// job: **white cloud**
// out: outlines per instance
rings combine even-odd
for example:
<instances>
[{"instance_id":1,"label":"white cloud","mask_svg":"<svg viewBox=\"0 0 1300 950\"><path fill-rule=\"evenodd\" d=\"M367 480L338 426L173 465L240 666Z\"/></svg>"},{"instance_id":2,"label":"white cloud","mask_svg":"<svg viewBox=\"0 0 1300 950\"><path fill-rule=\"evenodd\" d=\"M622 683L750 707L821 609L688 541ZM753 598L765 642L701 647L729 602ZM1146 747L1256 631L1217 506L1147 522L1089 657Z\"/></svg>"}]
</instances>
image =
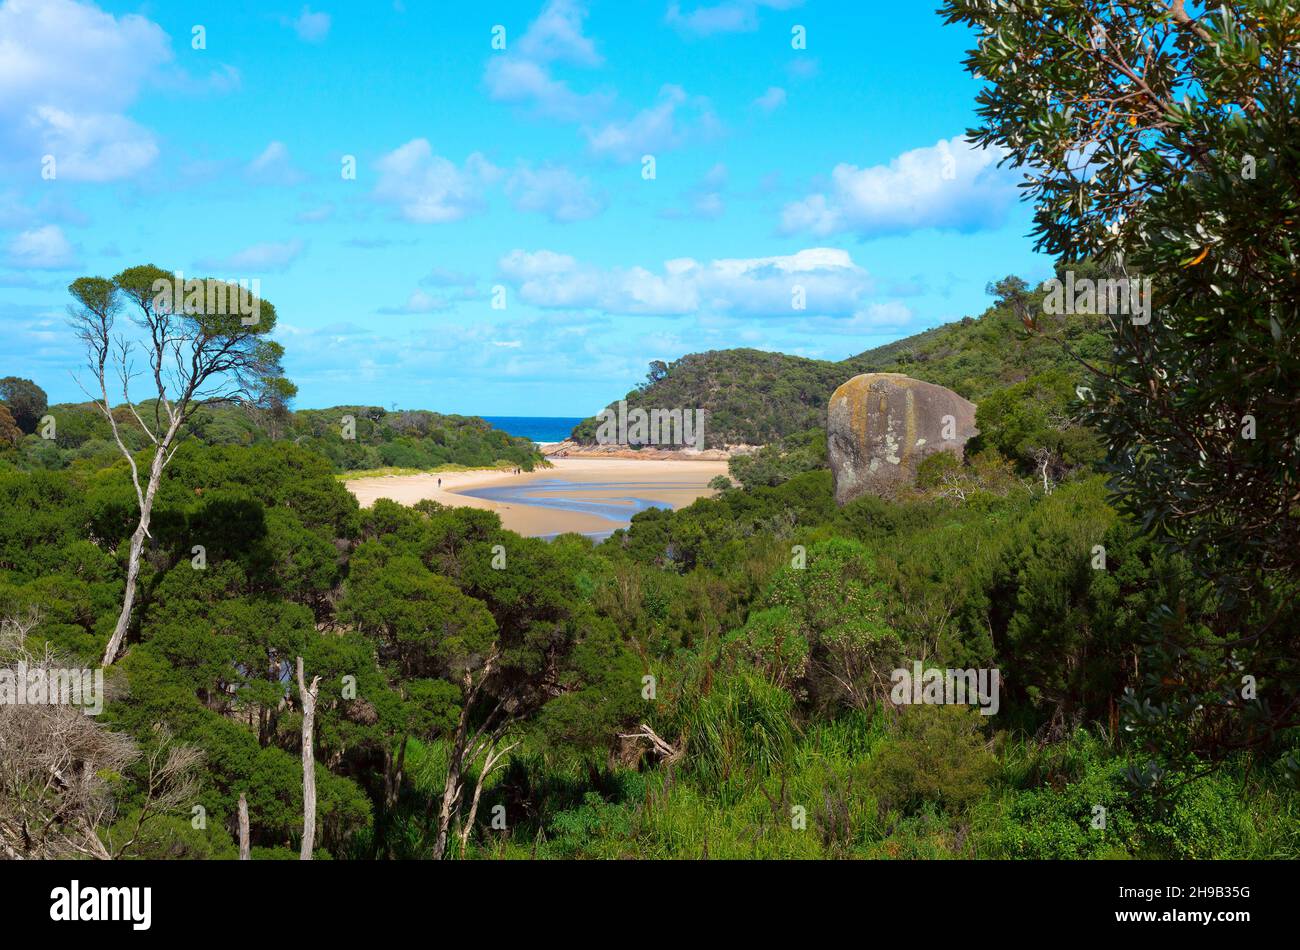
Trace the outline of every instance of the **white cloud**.
<instances>
[{"instance_id":1,"label":"white cloud","mask_svg":"<svg viewBox=\"0 0 1300 950\"><path fill-rule=\"evenodd\" d=\"M73 266L77 260L74 248L57 225L47 225L22 232L7 243L8 263L13 267L43 269L60 269Z\"/></svg>"},{"instance_id":2,"label":"white cloud","mask_svg":"<svg viewBox=\"0 0 1300 950\"><path fill-rule=\"evenodd\" d=\"M262 242L241 250L226 258L209 258L200 262L202 267L232 271L238 275L256 272L276 272L283 271L301 255L305 248L305 243L298 238L283 242Z\"/></svg>"},{"instance_id":3,"label":"white cloud","mask_svg":"<svg viewBox=\"0 0 1300 950\"><path fill-rule=\"evenodd\" d=\"M706 138L718 131L718 123L707 98L689 96L681 86L666 83L660 90L658 103L640 112L627 121L615 121L586 132L590 149L596 155L618 161L636 161L646 154L654 154L680 146L690 138ZM690 117L681 114L694 113L694 126Z\"/></svg>"},{"instance_id":4,"label":"white cloud","mask_svg":"<svg viewBox=\"0 0 1300 950\"><path fill-rule=\"evenodd\" d=\"M175 69L171 69L152 79L159 87L185 94L196 95L223 94L238 90L242 85L242 75L237 67L229 64L220 64L206 76L196 77Z\"/></svg>"},{"instance_id":5,"label":"white cloud","mask_svg":"<svg viewBox=\"0 0 1300 950\"><path fill-rule=\"evenodd\" d=\"M916 316L910 307L895 299L881 302L873 302L846 319L818 317L809 321L807 329L818 335L829 334L859 336L864 335L877 335L889 331L903 330L910 327Z\"/></svg>"},{"instance_id":6,"label":"white cloud","mask_svg":"<svg viewBox=\"0 0 1300 950\"><path fill-rule=\"evenodd\" d=\"M626 385L626 380L645 371L640 349L632 359L604 332L585 333L608 322L556 313L534 318L487 324L448 320L424 320L395 322L371 321L363 328L354 324L337 324L320 328L299 328L280 323L276 332L292 342L292 351L300 368L293 376L300 385L318 384L325 390L345 384L355 391L358 382L376 381L388 391L399 384L415 392L427 391L427 380L433 375L441 381L442 388L478 387L487 379L495 387L512 380L553 387L577 380L608 379L612 385ZM519 399L528 399L537 389L520 390ZM401 327L401 335L383 332L394 326ZM0 334L0 356L5 348Z\"/></svg>"},{"instance_id":7,"label":"white cloud","mask_svg":"<svg viewBox=\"0 0 1300 950\"><path fill-rule=\"evenodd\" d=\"M975 147L960 136L907 152L885 164L861 168L846 163L835 166L830 188L786 205L782 213L782 230L787 233L805 232L820 236L848 232L867 237L931 227L973 231L1000 224L1016 193L1012 176L997 167L998 153Z\"/></svg>"},{"instance_id":8,"label":"white cloud","mask_svg":"<svg viewBox=\"0 0 1300 950\"><path fill-rule=\"evenodd\" d=\"M786 71L791 78L800 81L810 79L818 75L820 68L820 62L818 58L799 53L786 64Z\"/></svg>"},{"instance_id":9,"label":"white cloud","mask_svg":"<svg viewBox=\"0 0 1300 950\"><path fill-rule=\"evenodd\" d=\"M846 251L830 248L810 248L792 255L742 259L719 259L703 263L687 258L666 261L659 273L640 267L603 269L552 251L512 251L498 262L500 274L515 285L521 301L544 308L596 309L609 314L682 315L700 312L789 318L795 314L847 316L857 311L873 283L866 271L854 263ZM795 308L796 292L801 289L806 303L803 312Z\"/></svg>"},{"instance_id":10,"label":"white cloud","mask_svg":"<svg viewBox=\"0 0 1300 950\"><path fill-rule=\"evenodd\" d=\"M378 312L384 314L427 314L446 310L451 306L451 302L441 297L437 297L417 289L411 293L404 305L397 307L388 307L380 308Z\"/></svg>"},{"instance_id":11,"label":"white cloud","mask_svg":"<svg viewBox=\"0 0 1300 950\"><path fill-rule=\"evenodd\" d=\"M300 40L310 43L319 43L324 41L328 35L331 25L331 18L329 14L321 12L312 12L309 6L304 5L298 18L292 22L293 27Z\"/></svg>"},{"instance_id":12,"label":"white cloud","mask_svg":"<svg viewBox=\"0 0 1300 950\"><path fill-rule=\"evenodd\" d=\"M507 49L493 53L485 67L484 81L490 97L497 101L530 106L541 116L567 121L587 121L599 114L613 98L607 93L577 93L565 81L553 77L552 70L555 64L562 63L589 68L599 66L603 61L591 40L582 34L582 21L586 15L585 6L572 0L550 0L522 36L511 46L507 36Z\"/></svg>"},{"instance_id":13,"label":"white cloud","mask_svg":"<svg viewBox=\"0 0 1300 950\"><path fill-rule=\"evenodd\" d=\"M380 177L373 193L375 200L395 205L403 219L419 223L438 223L455 222L484 208L482 188L498 179L502 173L479 153L472 153L461 167L441 156L434 155L428 139L418 138L379 158L376 164Z\"/></svg>"},{"instance_id":14,"label":"white cloud","mask_svg":"<svg viewBox=\"0 0 1300 950\"><path fill-rule=\"evenodd\" d=\"M456 287L472 291L475 281L472 275L450 270L440 266L434 266L426 276L421 279L420 283L430 286L445 287Z\"/></svg>"},{"instance_id":15,"label":"white cloud","mask_svg":"<svg viewBox=\"0 0 1300 950\"><path fill-rule=\"evenodd\" d=\"M510 176L504 189L518 211L543 213L551 222L564 222L588 219L600 213L605 205L604 198L594 192L590 181L575 174L565 167L545 165L535 169L523 164Z\"/></svg>"},{"instance_id":16,"label":"white cloud","mask_svg":"<svg viewBox=\"0 0 1300 950\"><path fill-rule=\"evenodd\" d=\"M695 36L703 36L718 33L754 31L758 26L758 11L763 8L783 10L801 5L802 0L726 0L715 4L698 6L683 14L680 3L674 1L669 5L666 16L666 22L683 33Z\"/></svg>"},{"instance_id":17,"label":"white cloud","mask_svg":"<svg viewBox=\"0 0 1300 950\"><path fill-rule=\"evenodd\" d=\"M325 202L324 204L311 208L303 210L295 215L295 221L299 223L315 223L327 220L332 216L335 210L335 205L331 202Z\"/></svg>"},{"instance_id":18,"label":"white cloud","mask_svg":"<svg viewBox=\"0 0 1300 950\"><path fill-rule=\"evenodd\" d=\"M687 208L674 207L664 210L660 216L669 219L679 219L692 218L708 220L716 219L724 213L726 205L723 195L729 175L726 165L719 161L706 172L699 182L685 193Z\"/></svg>"},{"instance_id":19,"label":"white cloud","mask_svg":"<svg viewBox=\"0 0 1300 950\"><path fill-rule=\"evenodd\" d=\"M28 126L33 136L53 159L56 178L77 181L103 182L129 177L149 166L159 154L152 133L122 114L76 114L40 105L28 117Z\"/></svg>"},{"instance_id":20,"label":"white cloud","mask_svg":"<svg viewBox=\"0 0 1300 950\"><path fill-rule=\"evenodd\" d=\"M582 33L582 22L588 13L584 5L573 0L550 0L515 46L524 57L536 62L562 61L587 66L599 66L603 61L592 41Z\"/></svg>"},{"instance_id":21,"label":"white cloud","mask_svg":"<svg viewBox=\"0 0 1300 950\"><path fill-rule=\"evenodd\" d=\"M303 181L303 175L291 162L288 150L284 143L279 141L271 141L264 150L245 167L245 177L251 181L260 184L280 186L291 186Z\"/></svg>"},{"instance_id":22,"label":"white cloud","mask_svg":"<svg viewBox=\"0 0 1300 950\"><path fill-rule=\"evenodd\" d=\"M566 82L554 79L545 66L523 59L502 56L489 61L484 78L490 97L498 101L533 106L540 116L567 121L579 121L588 119L602 111L610 102L611 96L603 93L581 94L573 91Z\"/></svg>"},{"instance_id":23,"label":"white cloud","mask_svg":"<svg viewBox=\"0 0 1300 950\"><path fill-rule=\"evenodd\" d=\"M471 154L462 166L434 153L428 140L418 138L381 157L376 164L380 176L373 193L376 200L395 205L403 219L420 223L443 223L457 221L485 209L488 188L504 180L504 191L517 211L542 214L555 223L589 219L604 210L605 198L587 179L562 166L546 164L536 167L521 161L509 175L478 153Z\"/></svg>"},{"instance_id":24,"label":"white cloud","mask_svg":"<svg viewBox=\"0 0 1300 950\"><path fill-rule=\"evenodd\" d=\"M0 106L9 107L21 101L34 105L50 102L65 104L80 103L87 112L117 112L129 105L153 70L172 58L167 36L160 27L141 16L130 14L117 18L90 5L64 0L44 0L38 3L8 0L0 10Z\"/></svg>"},{"instance_id":25,"label":"white cloud","mask_svg":"<svg viewBox=\"0 0 1300 950\"><path fill-rule=\"evenodd\" d=\"M787 97L784 88L772 86L768 88L763 94L754 100L754 105L765 112L770 113L785 104Z\"/></svg>"},{"instance_id":26,"label":"white cloud","mask_svg":"<svg viewBox=\"0 0 1300 950\"><path fill-rule=\"evenodd\" d=\"M53 154L59 180L107 181L132 175L151 164L159 151L151 133L122 114L136 99L141 87L173 59L168 38L158 25L136 14L114 17L91 5L65 0L44 0L38 3L9 0L0 7L0 152L26 161Z\"/></svg>"}]
</instances>

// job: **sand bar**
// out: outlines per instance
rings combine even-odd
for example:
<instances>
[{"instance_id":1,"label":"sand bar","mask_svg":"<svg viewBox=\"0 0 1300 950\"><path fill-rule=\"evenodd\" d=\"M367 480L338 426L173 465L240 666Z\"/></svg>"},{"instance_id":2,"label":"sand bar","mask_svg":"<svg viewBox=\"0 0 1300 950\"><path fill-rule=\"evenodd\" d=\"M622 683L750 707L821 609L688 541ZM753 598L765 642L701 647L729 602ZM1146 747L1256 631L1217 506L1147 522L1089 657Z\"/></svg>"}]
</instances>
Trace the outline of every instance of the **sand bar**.
<instances>
[{"instance_id":1,"label":"sand bar","mask_svg":"<svg viewBox=\"0 0 1300 950\"><path fill-rule=\"evenodd\" d=\"M660 502L666 507L681 507L700 497L715 494L706 486L713 477L727 473L726 461L552 458L553 468L518 474L492 469L355 479L345 483L364 508L385 497L407 506L427 498L448 506L464 506L497 511L505 528L530 536L543 536L565 532L606 533L627 523L598 515L516 502L502 502L460 494L466 490L503 486L536 486L536 493L525 493L540 503L548 498L599 501L607 505L625 505L630 513L634 506L618 500L627 496ZM560 481L567 484L559 491L551 490ZM592 489L584 490L582 484L592 484Z\"/></svg>"}]
</instances>

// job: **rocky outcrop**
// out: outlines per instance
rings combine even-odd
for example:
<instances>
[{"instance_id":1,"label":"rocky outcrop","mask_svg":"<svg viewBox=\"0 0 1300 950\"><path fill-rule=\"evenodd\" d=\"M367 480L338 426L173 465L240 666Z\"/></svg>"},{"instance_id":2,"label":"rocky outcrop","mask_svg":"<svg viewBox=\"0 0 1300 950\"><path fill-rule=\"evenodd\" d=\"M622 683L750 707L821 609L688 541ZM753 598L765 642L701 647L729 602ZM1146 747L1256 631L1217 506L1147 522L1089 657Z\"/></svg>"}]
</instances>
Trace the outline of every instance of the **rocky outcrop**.
<instances>
[{"instance_id":1,"label":"rocky outcrop","mask_svg":"<svg viewBox=\"0 0 1300 950\"><path fill-rule=\"evenodd\" d=\"M887 495L914 483L918 465L925 457L939 451L951 451L961 457L966 441L975 434L975 405L946 388L894 373L873 373L856 376L841 385L831 396L828 411L828 452L837 504L842 505L863 494Z\"/></svg>"}]
</instances>

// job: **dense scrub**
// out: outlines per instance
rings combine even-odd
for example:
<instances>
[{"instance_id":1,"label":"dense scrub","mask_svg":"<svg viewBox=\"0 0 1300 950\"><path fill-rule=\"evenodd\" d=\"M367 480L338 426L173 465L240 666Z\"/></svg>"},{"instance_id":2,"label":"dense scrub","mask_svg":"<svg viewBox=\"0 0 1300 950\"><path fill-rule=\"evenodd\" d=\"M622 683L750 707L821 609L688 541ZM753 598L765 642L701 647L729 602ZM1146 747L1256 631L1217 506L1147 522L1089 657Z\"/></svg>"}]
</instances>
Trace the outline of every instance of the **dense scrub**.
<instances>
[{"instance_id":1,"label":"dense scrub","mask_svg":"<svg viewBox=\"0 0 1300 950\"><path fill-rule=\"evenodd\" d=\"M649 510L601 545L573 535L548 543L513 536L489 512L382 503L360 512L325 458L300 445L209 446L187 443L167 472L143 579L144 602L115 675L120 685L98 724L146 747L163 723L173 743L203 751L196 792L184 807L146 822L129 855L232 857L236 799L247 795L256 857L292 857L302 830L297 698L288 670L297 655L322 681L317 733L319 851L338 857L429 857L464 690L462 673L494 648L508 671L491 685L514 704L499 747L511 749L486 780L464 855L563 857L1115 857L1298 856L1297 798L1275 763L1286 742L1159 796L1130 780L1147 754L1120 726L1117 700L1134 679L1134 646L1146 615L1161 602L1212 623L1215 601L1180 561L1163 553L1110 508L1101 480L1081 469L1049 493L1011 466L959 473L969 484L963 501L936 487L893 502L869 497L837 510L827 472L810 471L773 486L731 490L677 512ZM11 616L38 606L41 622L30 636L92 663L110 629L133 498L122 461L106 466L0 475L0 608ZM920 661L942 667L997 667L1004 680L996 716L963 707L897 707L889 702L888 671ZM124 840L146 798L143 758L112 782L117 808L105 840ZM201 831L184 818L197 803L210 818ZM1107 548L1106 569L1093 569L1095 544ZM1092 827L1097 805L1107 809L1105 830ZM484 760L467 763L471 788ZM651 732L672 751L654 751Z\"/></svg>"},{"instance_id":2,"label":"dense scrub","mask_svg":"<svg viewBox=\"0 0 1300 950\"><path fill-rule=\"evenodd\" d=\"M479 418L422 411L389 411L380 407L342 406L318 410L247 411L230 406L204 406L188 425L192 436L205 444L248 446L285 440L309 448L330 461L336 473L391 467L426 470L449 465L480 467L504 464L530 469L542 459L530 440L510 436ZM84 460L95 468L109 465L121 457L108 422L92 403L46 405L41 391L39 417L30 412L20 413L30 425L6 427L5 417L0 415L0 467L60 469ZM115 408L114 415L127 446L136 452L150 443L126 404ZM145 402L134 409L149 419L153 403ZM0 413L9 411L0 403Z\"/></svg>"}]
</instances>

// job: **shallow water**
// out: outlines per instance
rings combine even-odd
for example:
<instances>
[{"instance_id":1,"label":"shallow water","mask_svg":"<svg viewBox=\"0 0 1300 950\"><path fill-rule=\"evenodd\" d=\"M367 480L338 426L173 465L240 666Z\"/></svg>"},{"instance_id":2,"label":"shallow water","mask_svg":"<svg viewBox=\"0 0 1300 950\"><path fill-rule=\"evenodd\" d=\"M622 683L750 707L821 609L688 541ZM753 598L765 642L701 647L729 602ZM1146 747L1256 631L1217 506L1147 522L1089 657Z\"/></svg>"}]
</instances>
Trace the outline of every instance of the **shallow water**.
<instances>
[{"instance_id":1,"label":"shallow water","mask_svg":"<svg viewBox=\"0 0 1300 950\"><path fill-rule=\"evenodd\" d=\"M608 531L585 533L590 537L598 539L606 537L619 527L627 525L635 514L653 507L674 508L670 502L645 498L634 494L639 489L699 489L699 483L691 481L669 482L656 481L652 482L621 481L601 482L575 482L556 478L536 480L525 484L495 486L461 490L458 494L506 503L526 505L593 515L615 522ZM580 497L583 492L611 492L619 494Z\"/></svg>"}]
</instances>

